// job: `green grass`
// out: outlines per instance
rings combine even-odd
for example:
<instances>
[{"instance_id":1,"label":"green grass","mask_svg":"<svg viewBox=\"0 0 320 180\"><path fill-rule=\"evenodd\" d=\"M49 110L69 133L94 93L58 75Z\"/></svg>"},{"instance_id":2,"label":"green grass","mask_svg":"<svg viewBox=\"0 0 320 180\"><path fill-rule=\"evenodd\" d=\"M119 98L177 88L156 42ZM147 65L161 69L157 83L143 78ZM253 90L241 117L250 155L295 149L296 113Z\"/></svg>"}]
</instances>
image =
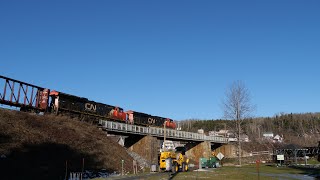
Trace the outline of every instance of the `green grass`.
<instances>
[{"instance_id":1,"label":"green grass","mask_svg":"<svg viewBox=\"0 0 320 180\"><path fill-rule=\"evenodd\" d=\"M204 169L208 171L180 172L173 176L172 180L201 180L206 179L211 180L209 179L228 180L272 180L272 179L276 180L280 179L285 180L297 179L298 176L301 179L303 179L303 175L308 174L319 174L320 170L318 169L314 170L310 170L298 169L286 167L279 167L264 165L260 165L259 170L259 176L258 171L256 165L246 165L248 166L236 167L224 167L213 169ZM150 180L168 180L170 176L168 173L154 173L148 176L143 176L151 173L145 173L145 174L138 175L143 177L137 179ZM109 179L120 179L123 177L115 177L113 178L106 178ZM131 175L132 178L136 175ZM130 177L129 175L125 177ZM98 180L103 180L102 178Z\"/></svg>"},{"instance_id":2,"label":"green grass","mask_svg":"<svg viewBox=\"0 0 320 180\"><path fill-rule=\"evenodd\" d=\"M302 176L305 174L314 174L316 171L308 171L297 169L285 167L280 167L261 165L259 169L259 174L256 165L247 165L249 166L235 167L225 167L214 169L210 171L190 172L177 174L174 178L174 180L198 179L209 179L230 180L249 179L255 180L257 179L262 180L279 179L280 176L282 180L283 179L296 179L291 177L293 175L298 176Z\"/></svg>"},{"instance_id":3,"label":"green grass","mask_svg":"<svg viewBox=\"0 0 320 180\"><path fill-rule=\"evenodd\" d=\"M123 176L117 176L106 178L96 178L93 180L119 180L124 178L127 179L132 179L136 178L140 180L168 180L170 177L170 173L140 173L137 175L131 174Z\"/></svg>"},{"instance_id":4,"label":"green grass","mask_svg":"<svg viewBox=\"0 0 320 180\"><path fill-rule=\"evenodd\" d=\"M312 158L308 160L307 163L309 164L316 165L314 164L319 164L319 160L318 162L316 158Z\"/></svg>"}]
</instances>

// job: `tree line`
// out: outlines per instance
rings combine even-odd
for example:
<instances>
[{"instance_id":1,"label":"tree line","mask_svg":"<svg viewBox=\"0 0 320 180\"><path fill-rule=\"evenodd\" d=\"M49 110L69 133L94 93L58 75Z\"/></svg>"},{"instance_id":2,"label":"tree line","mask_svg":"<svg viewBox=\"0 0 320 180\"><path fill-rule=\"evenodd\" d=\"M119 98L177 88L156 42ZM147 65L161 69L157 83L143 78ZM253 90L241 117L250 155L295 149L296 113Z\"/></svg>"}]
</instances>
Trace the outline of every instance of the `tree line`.
<instances>
[{"instance_id":1,"label":"tree line","mask_svg":"<svg viewBox=\"0 0 320 180\"><path fill-rule=\"evenodd\" d=\"M272 117L261 117L244 119L241 126L241 133L247 134L252 141L257 141L261 138L263 133L267 132L271 132L276 135L277 134L284 137L285 143L293 144L297 144L303 146L315 146L320 139L320 113L279 113ZM188 120L180 121L181 129L186 131L197 132L198 129L203 129L207 134L209 130L210 131L217 131L225 129L234 131L235 133L238 129L234 121L221 119L213 120L206 120L192 119Z\"/></svg>"}]
</instances>

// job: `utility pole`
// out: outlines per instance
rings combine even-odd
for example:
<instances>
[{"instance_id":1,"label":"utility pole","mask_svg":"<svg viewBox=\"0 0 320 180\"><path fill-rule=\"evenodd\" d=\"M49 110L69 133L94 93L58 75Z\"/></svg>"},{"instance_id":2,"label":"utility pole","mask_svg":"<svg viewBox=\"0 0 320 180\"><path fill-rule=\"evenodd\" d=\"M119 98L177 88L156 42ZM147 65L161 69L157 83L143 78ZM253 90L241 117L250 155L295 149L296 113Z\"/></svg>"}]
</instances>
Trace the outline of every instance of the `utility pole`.
<instances>
[{"instance_id":1,"label":"utility pole","mask_svg":"<svg viewBox=\"0 0 320 180\"><path fill-rule=\"evenodd\" d=\"M122 177L124 174L124 160L121 160L122 168L121 173Z\"/></svg>"},{"instance_id":2,"label":"utility pole","mask_svg":"<svg viewBox=\"0 0 320 180\"><path fill-rule=\"evenodd\" d=\"M164 123L164 139L163 146L163 150L166 151L165 143L166 139L166 120Z\"/></svg>"}]
</instances>

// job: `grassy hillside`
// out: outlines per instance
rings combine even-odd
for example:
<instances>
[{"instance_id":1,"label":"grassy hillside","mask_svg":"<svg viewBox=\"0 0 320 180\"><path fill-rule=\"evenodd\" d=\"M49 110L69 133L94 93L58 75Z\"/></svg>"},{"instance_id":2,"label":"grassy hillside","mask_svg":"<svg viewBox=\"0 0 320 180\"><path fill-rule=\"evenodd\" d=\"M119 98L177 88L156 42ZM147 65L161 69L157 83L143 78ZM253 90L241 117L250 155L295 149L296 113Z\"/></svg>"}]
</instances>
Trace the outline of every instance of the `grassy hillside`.
<instances>
[{"instance_id":1,"label":"grassy hillside","mask_svg":"<svg viewBox=\"0 0 320 180\"><path fill-rule=\"evenodd\" d=\"M121 171L121 160L125 159L124 167L126 171L132 170L132 159L123 148L116 143L108 139L105 132L101 131L97 127L72 119L50 115L38 115L14 111L0 109L0 168L1 172L0 177L4 179L52 179L56 180L60 179L64 179L66 171L66 162L67 164L67 172L74 171L80 172L82 168L82 163L84 159L84 170L92 170L105 169L110 172Z\"/></svg>"}]
</instances>

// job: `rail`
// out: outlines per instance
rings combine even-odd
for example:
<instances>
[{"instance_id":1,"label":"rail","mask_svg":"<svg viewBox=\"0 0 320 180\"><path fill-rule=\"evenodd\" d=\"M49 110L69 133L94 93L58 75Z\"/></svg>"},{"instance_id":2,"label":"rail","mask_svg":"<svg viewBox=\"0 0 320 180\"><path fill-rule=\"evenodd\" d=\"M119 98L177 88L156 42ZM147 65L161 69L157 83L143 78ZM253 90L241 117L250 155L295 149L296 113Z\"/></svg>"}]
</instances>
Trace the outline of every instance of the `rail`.
<instances>
[{"instance_id":1,"label":"rail","mask_svg":"<svg viewBox=\"0 0 320 180\"><path fill-rule=\"evenodd\" d=\"M108 131L120 132L124 133L135 134L145 135L149 135L157 137L163 137L164 135L164 128L152 127L147 127L116 122L104 120L100 120L99 123L102 127L104 129ZM181 140L203 141L207 141L219 143L228 143L228 139L226 138L221 137L209 136L202 134L183 131L181 131L170 129L165 129L166 133L166 138Z\"/></svg>"}]
</instances>

